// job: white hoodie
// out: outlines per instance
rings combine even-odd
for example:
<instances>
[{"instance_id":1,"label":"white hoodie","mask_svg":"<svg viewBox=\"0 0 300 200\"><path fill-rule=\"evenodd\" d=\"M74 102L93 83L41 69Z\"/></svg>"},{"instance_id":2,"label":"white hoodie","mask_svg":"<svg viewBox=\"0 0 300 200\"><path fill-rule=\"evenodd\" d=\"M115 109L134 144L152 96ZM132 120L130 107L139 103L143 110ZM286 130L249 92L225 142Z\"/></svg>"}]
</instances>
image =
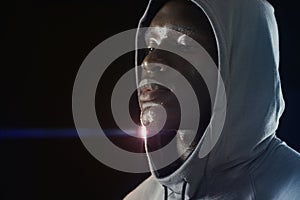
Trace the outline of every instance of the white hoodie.
<instances>
[{"instance_id":1,"label":"white hoodie","mask_svg":"<svg viewBox=\"0 0 300 200\"><path fill-rule=\"evenodd\" d=\"M211 152L201 160L198 155L202 144L199 144L192 154L179 169L167 177L157 178L154 174L124 198L128 200L198 199L217 200L243 200L247 199L268 200L300 200L300 155L275 136L279 121L284 109L284 105L278 68L279 64L279 48L277 24L275 19L273 7L265 0L192 0L207 16L214 30L218 47L220 72L224 82L227 96L227 111L225 125L218 141ZM140 24L149 19L148 15L158 0L149 1L148 8Z\"/></svg>"}]
</instances>

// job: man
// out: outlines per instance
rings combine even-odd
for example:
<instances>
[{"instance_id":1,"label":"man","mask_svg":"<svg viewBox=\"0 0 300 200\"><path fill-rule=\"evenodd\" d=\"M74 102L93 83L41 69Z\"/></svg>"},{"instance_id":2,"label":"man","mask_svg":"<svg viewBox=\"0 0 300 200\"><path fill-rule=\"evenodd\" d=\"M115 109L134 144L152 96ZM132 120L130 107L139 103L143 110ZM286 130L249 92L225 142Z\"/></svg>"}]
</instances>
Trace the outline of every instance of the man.
<instances>
[{"instance_id":1,"label":"man","mask_svg":"<svg viewBox=\"0 0 300 200\"><path fill-rule=\"evenodd\" d=\"M157 136L146 139L146 148L152 175L124 199L215 199L261 199L265 200L272 199L300 199L300 155L275 136L279 121L284 109L284 103L282 95L278 70L279 61L278 32L272 6L264 0L200 0L192 1L180 0L160 1L151 1L144 16L141 20L141 26L155 27L145 34L145 41L149 48L149 52L141 59L142 63L141 82L150 82L141 87L139 93L139 100L141 108L141 121L146 126L162 119L150 108L156 105L163 105L169 115L164 128L168 133L160 132ZM189 47L190 37L197 41L207 52L216 64L224 82L227 99L226 121L219 139L210 152L203 157L199 156L200 149L207 144L201 139L207 137L209 124L217 111L214 102L210 102L207 87L203 86L203 80L191 65L183 59L171 53L159 49L162 44L169 44L178 46L191 54L196 53ZM188 78L200 102L201 118L195 138L191 144L186 145L184 138L191 133L187 131L178 129L179 118L178 103L172 90L150 80L170 79L176 82L176 78L166 66L170 66L178 71ZM157 167L162 161L151 156L151 152L159 149L170 142L172 137L177 137L176 149L180 158L163 168ZM170 30L179 31L179 35L173 34ZM200 64L203 58L198 58ZM139 58L143 54L139 51ZM166 158L168 154L161 157ZM212 131L212 136L216 133Z\"/></svg>"}]
</instances>

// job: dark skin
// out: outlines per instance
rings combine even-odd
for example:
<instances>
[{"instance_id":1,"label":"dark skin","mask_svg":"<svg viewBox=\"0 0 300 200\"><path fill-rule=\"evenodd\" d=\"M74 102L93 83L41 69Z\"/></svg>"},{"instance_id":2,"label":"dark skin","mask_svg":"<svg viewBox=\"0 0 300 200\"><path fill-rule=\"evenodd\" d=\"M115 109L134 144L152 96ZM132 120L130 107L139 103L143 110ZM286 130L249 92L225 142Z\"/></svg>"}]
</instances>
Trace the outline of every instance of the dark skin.
<instances>
[{"instance_id":1,"label":"dark skin","mask_svg":"<svg viewBox=\"0 0 300 200\"><path fill-rule=\"evenodd\" d=\"M194 141L191 145L185 145L184 138L178 139L177 150L179 154L182 154L179 161L171 164L168 170L164 170L157 172L157 176L162 177L166 176L176 170L190 154L200 139L211 117L211 107L210 100L207 96L208 92L204 83L200 84L202 79L198 72L185 60L178 56L168 52L157 49L159 47L165 45L171 45L175 48L182 49L186 55L191 56L196 55L191 47L192 43L189 37L197 41L209 54L216 64L218 61L218 57L216 41L212 28L205 14L196 6L192 3L184 0L170 0L160 9L151 22L150 27L155 27L157 30L146 32L145 39L149 49L148 55L144 59L142 63L142 69L141 80L149 79L156 80L170 80L176 83L177 77L164 66L169 66L183 74L190 82L200 102L201 112L201 118L197 135ZM174 88L170 89L165 88L160 85L154 85L141 89L139 97L142 113L141 118L144 125L151 123L151 120L159 120L159 117L154 114L149 118L148 107L143 105L150 103L163 105L168 114L168 119L165 128L169 130L177 130L180 119L180 115L178 111L178 102L172 91L177 89L174 83ZM156 139L149 139L148 144L154 150L159 148L163 139L156 137ZM169 29L179 32L179 34L172 33Z\"/></svg>"}]
</instances>

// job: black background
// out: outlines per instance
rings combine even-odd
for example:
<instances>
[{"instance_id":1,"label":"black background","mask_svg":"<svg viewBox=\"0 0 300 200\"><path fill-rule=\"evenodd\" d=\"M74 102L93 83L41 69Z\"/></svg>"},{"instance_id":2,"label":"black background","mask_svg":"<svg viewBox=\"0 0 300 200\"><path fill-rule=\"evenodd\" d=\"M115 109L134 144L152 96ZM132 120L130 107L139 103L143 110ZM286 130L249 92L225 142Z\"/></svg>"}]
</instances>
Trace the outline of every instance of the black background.
<instances>
[{"instance_id":1,"label":"black background","mask_svg":"<svg viewBox=\"0 0 300 200\"><path fill-rule=\"evenodd\" d=\"M138 20L142 15L147 3L145 0L116 0L106 1L81 0L23 1L19 0L4 4L1 7L1 65L1 101L0 124L1 130L45 129L49 130L74 129L71 106L72 89L76 74L83 60L94 47L107 38L115 34L137 26ZM8 137L0 139L0 199L120 199L150 174L132 174L120 172L104 166L90 155L76 135L72 137ZM292 4L287 1L275 1L271 1L275 8L280 32L280 43L281 59L280 68L283 91L286 103L286 109L281 121L277 134L293 148L300 151L300 136L298 132L298 119L300 97L299 92L300 82L299 78L298 49L300 40L299 20L300 15L297 3Z\"/></svg>"}]
</instances>

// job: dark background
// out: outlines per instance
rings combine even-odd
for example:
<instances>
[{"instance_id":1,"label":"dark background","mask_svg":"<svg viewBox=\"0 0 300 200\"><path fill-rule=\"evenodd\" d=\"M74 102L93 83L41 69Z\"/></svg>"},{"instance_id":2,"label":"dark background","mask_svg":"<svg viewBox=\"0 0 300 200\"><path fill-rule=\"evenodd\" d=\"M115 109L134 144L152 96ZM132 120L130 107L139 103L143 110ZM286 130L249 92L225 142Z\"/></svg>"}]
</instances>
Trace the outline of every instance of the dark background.
<instances>
[{"instance_id":1,"label":"dark background","mask_svg":"<svg viewBox=\"0 0 300 200\"><path fill-rule=\"evenodd\" d=\"M150 174L130 174L117 171L105 166L92 157L83 146L74 129L71 106L72 89L76 74L83 60L94 47L107 38L115 34L137 26L138 19L142 16L147 0L113 0L109 1L77 0L73 1L69 0L23 1L19 0L1 5L1 31L1 73L0 152L0 200L22 199L120 199ZM298 132L298 118L300 97L299 93L300 81L298 77L300 71L298 61L300 31L298 27L300 14L298 10L299 3L275 0L270 2L275 6L280 33L281 63L280 67L283 91L286 103L286 109L281 121L277 135L288 143L293 148L300 151L300 136Z\"/></svg>"}]
</instances>

